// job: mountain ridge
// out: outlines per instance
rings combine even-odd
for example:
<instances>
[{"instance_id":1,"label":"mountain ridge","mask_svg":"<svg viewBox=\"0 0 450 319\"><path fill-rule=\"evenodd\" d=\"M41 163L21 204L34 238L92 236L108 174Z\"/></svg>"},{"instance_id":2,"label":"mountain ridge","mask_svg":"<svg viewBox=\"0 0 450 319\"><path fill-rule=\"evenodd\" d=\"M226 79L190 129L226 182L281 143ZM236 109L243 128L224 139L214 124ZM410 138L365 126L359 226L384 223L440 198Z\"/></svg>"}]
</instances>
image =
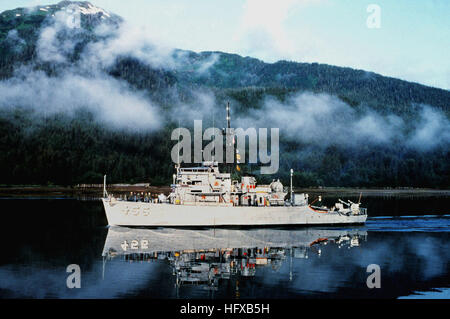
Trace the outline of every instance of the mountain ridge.
<instances>
[{"instance_id":1,"label":"mountain ridge","mask_svg":"<svg viewBox=\"0 0 450 319\"><path fill-rule=\"evenodd\" d=\"M446 112L450 103L450 91L417 83L382 75L371 71L331 65L324 63L311 63L281 60L273 63L268 63L256 58L218 51L208 51L196 52L179 49L174 49L174 54L183 54L189 67L176 71L176 76L171 69L165 71L171 73L178 81L223 89L233 89L241 87L264 87L307 90L345 96L355 104L354 98L359 99L362 91L364 95L373 99L379 98L381 102L377 106L384 103L392 104L402 102L395 96L401 94L406 103L427 104L437 106ZM124 22L120 17L97 7L86 1L62 1L56 5L44 6L37 6L34 11L30 11L29 16L48 17L70 5L76 5L94 9L91 15L105 17L105 13L114 18L113 23L119 23ZM27 9L18 8L0 13L0 41L5 38L7 33L15 29L16 25L12 24L7 24L10 28L5 27L4 15L11 16L22 13ZM195 66L215 56L219 58L209 67L208 72L199 75L195 73ZM12 75L11 71L5 72L0 70L0 78L6 78ZM34 30L39 30L45 19L37 21L39 27L33 26ZM5 52L5 48L0 47L0 55ZM30 48L29 56L33 56L33 48ZM39 10L46 8L45 12ZM396 107L390 107L391 111Z\"/></svg>"}]
</instances>

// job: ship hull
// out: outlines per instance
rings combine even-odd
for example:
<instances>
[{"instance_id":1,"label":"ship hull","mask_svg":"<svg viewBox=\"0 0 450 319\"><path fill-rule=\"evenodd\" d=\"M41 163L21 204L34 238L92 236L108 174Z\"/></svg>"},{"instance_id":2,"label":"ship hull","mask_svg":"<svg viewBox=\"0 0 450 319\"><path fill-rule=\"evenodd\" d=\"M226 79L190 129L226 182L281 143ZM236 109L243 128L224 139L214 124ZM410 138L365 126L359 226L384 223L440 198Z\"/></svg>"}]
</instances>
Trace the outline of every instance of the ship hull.
<instances>
[{"instance_id":1,"label":"ship hull","mask_svg":"<svg viewBox=\"0 0 450 319\"><path fill-rule=\"evenodd\" d=\"M109 225L114 226L164 227L200 227L243 226L294 225L301 226L359 224L364 224L368 215L353 215L347 216L334 212L319 212L312 209L308 206L272 206L268 207L228 206L195 206L121 201L112 201L108 199L102 199Z\"/></svg>"}]
</instances>

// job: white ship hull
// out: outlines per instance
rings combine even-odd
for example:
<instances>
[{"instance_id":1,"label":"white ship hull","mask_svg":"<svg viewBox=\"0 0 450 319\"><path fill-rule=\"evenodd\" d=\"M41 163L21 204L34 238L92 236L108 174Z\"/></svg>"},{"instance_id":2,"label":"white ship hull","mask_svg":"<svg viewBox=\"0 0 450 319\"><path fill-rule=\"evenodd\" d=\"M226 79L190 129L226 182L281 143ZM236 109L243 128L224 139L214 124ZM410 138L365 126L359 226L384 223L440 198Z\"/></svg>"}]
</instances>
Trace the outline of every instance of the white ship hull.
<instances>
[{"instance_id":1,"label":"white ship hull","mask_svg":"<svg viewBox=\"0 0 450 319\"><path fill-rule=\"evenodd\" d=\"M274 206L266 207L238 206L234 207L229 205L217 206L204 206L198 205L194 206L167 204L158 204L142 202L119 201L102 198L109 226L140 226L144 227L175 226L186 227L243 226L288 225L313 225L327 225L364 224L368 215L352 215L348 216L334 212L318 212L307 206Z\"/></svg>"}]
</instances>

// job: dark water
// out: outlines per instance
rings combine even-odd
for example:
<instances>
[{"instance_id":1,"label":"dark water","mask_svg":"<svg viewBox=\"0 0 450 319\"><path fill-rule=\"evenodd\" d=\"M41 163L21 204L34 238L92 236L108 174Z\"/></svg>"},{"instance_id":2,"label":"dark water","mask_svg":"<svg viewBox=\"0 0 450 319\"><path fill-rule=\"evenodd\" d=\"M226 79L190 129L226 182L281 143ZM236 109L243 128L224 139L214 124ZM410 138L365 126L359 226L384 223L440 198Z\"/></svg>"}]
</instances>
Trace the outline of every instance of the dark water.
<instances>
[{"instance_id":1,"label":"dark water","mask_svg":"<svg viewBox=\"0 0 450 319\"><path fill-rule=\"evenodd\" d=\"M365 226L275 229L135 229L108 227L100 201L83 201L71 199L0 199L2 220L1 227L2 251L0 256L0 298L9 298L266 298L396 298L406 296L449 298L450 278L450 214L448 210L450 197L370 197L365 202L370 217ZM81 271L81 289L69 289L66 285L67 274L66 267L70 264L79 264ZM381 288L368 289L366 282L368 276L367 267L370 263L380 265ZM323 202L333 202L336 198L326 197Z\"/></svg>"}]
</instances>

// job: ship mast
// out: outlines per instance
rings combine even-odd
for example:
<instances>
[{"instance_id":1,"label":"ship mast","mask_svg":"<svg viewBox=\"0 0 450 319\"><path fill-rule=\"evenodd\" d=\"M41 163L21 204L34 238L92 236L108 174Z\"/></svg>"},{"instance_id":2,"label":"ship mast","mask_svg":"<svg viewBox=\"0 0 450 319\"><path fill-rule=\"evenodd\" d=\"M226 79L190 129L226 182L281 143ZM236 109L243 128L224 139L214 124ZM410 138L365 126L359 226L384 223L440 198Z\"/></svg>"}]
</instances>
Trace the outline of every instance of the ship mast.
<instances>
[{"instance_id":1,"label":"ship mast","mask_svg":"<svg viewBox=\"0 0 450 319\"><path fill-rule=\"evenodd\" d=\"M231 128L231 121L230 108L230 104L228 100L226 108L226 116L227 126L225 130L226 134L226 152L230 146L231 148L232 146L233 158L233 163L235 158L235 154L234 141L235 141L234 137L234 133ZM228 171L230 175L231 176L233 164L227 163Z\"/></svg>"},{"instance_id":2,"label":"ship mast","mask_svg":"<svg viewBox=\"0 0 450 319\"><path fill-rule=\"evenodd\" d=\"M231 127L230 109L230 104L231 103L227 102L227 108L226 106L227 116L226 118L227 122L227 128L230 129Z\"/></svg>"},{"instance_id":3,"label":"ship mast","mask_svg":"<svg viewBox=\"0 0 450 319\"><path fill-rule=\"evenodd\" d=\"M214 135L213 145L214 153L212 156L212 161L214 166L215 160L216 150L216 146L215 142L216 136ZM213 131L215 131L215 116L214 107L212 111L213 113Z\"/></svg>"},{"instance_id":4,"label":"ship mast","mask_svg":"<svg viewBox=\"0 0 450 319\"><path fill-rule=\"evenodd\" d=\"M178 119L178 139L177 146L177 157L176 174L178 178L178 175L180 167L180 119Z\"/></svg>"}]
</instances>

